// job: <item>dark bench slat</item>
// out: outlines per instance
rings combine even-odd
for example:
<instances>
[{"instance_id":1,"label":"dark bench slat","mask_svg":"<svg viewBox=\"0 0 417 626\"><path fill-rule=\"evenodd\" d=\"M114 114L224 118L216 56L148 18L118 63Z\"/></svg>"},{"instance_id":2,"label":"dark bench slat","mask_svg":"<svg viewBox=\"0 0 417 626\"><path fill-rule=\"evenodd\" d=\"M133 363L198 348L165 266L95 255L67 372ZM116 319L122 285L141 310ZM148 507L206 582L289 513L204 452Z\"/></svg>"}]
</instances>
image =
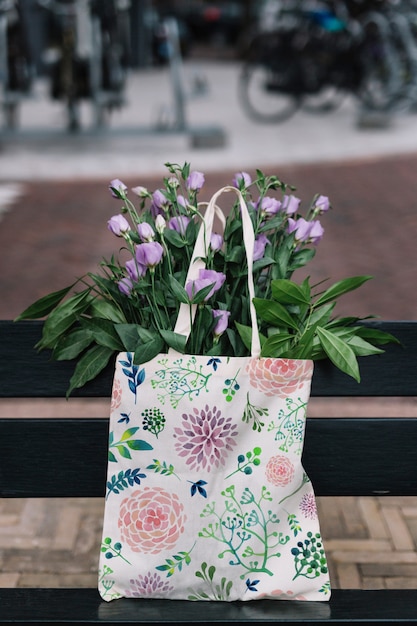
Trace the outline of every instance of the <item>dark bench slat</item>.
<instances>
[{"instance_id":1,"label":"dark bench slat","mask_svg":"<svg viewBox=\"0 0 417 626\"><path fill-rule=\"evenodd\" d=\"M415 495L417 491L417 418L399 418L394 420L374 418L312 418L307 420L305 447L303 459L304 466L314 486L317 495ZM0 419L0 497L103 497L105 492L108 430L108 419Z\"/></svg>"},{"instance_id":2,"label":"dark bench slat","mask_svg":"<svg viewBox=\"0 0 417 626\"><path fill-rule=\"evenodd\" d=\"M367 357L360 359L362 381L359 385L351 378L343 374L327 362L316 362L311 395L326 397L359 396L417 396L417 384L415 374L417 370L417 349L406 350L408 345L417 346L417 322L372 322L370 325L392 333L402 342L403 346L389 344L386 348L386 353L381 356ZM41 337L42 322L29 321L16 323L9 321L0 321L0 337L3 357L0 363L0 397L43 398L64 397L74 368L74 363L51 361L49 352L38 353L33 347ZM98 397L106 397L110 396L113 370L111 364L98 379L88 384L84 389L75 391L73 396ZM53 382L50 380L53 372Z\"/></svg>"},{"instance_id":3,"label":"dark bench slat","mask_svg":"<svg viewBox=\"0 0 417 626\"><path fill-rule=\"evenodd\" d=\"M249 623L253 626L269 623L302 623L309 622L341 624L357 620L367 623L417 623L417 590L334 590L331 602L261 601L229 603L221 602L205 602L202 608L201 602L125 599L104 603L95 589L0 589L0 624L31 623L43 622L47 606L49 623L76 624L106 623L115 624L176 624Z\"/></svg>"}]
</instances>

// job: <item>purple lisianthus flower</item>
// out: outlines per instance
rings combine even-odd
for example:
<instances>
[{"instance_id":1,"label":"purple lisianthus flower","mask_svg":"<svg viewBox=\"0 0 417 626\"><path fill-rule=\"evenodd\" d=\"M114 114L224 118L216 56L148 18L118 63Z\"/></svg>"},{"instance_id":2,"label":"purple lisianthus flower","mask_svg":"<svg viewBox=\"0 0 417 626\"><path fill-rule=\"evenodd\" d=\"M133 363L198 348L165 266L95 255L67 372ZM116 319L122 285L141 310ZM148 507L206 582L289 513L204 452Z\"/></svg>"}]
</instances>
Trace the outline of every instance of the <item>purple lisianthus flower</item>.
<instances>
[{"instance_id":1,"label":"purple lisianthus flower","mask_svg":"<svg viewBox=\"0 0 417 626\"><path fill-rule=\"evenodd\" d=\"M246 188L250 186L252 182L251 176L246 172L242 171L236 173L233 179L233 184L237 189Z\"/></svg>"},{"instance_id":2,"label":"purple lisianthus flower","mask_svg":"<svg viewBox=\"0 0 417 626\"><path fill-rule=\"evenodd\" d=\"M205 287L213 284L212 288L205 298L205 302L217 291L221 288L226 278L225 274L212 270L200 269L198 278L190 281L186 284L185 288L190 299L199 291Z\"/></svg>"},{"instance_id":3,"label":"purple lisianthus flower","mask_svg":"<svg viewBox=\"0 0 417 626\"><path fill-rule=\"evenodd\" d=\"M157 242L146 242L148 243L143 243L136 246L136 252L135 254L137 262L141 265L146 267L151 268L155 267L161 261L163 254L163 247Z\"/></svg>"},{"instance_id":4,"label":"purple lisianthus flower","mask_svg":"<svg viewBox=\"0 0 417 626\"><path fill-rule=\"evenodd\" d=\"M210 245L211 249L215 252L219 251L222 247L223 243L223 236L217 233L212 233L210 240Z\"/></svg>"},{"instance_id":5,"label":"purple lisianthus flower","mask_svg":"<svg viewBox=\"0 0 417 626\"><path fill-rule=\"evenodd\" d=\"M186 181L186 187L191 191L199 191L203 186L205 181L205 177L203 173L198 171L192 171L188 177Z\"/></svg>"},{"instance_id":6,"label":"purple lisianthus flower","mask_svg":"<svg viewBox=\"0 0 417 626\"><path fill-rule=\"evenodd\" d=\"M179 194L178 196L177 194L177 201L179 205L185 208L186 208L187 204L185 199L183 195Z\"/></svg>"},{"instance_id":7,"label":"purple lisianthus flower","mask_svg":"<svg viewBox=\"0 0 417 626\"><path fill-rule=\"evenodd\" d=\"M316 220L311 222L310 237L310 239L313 244L318 244L322 238L323 234L324 234L324 230L320 222L321 221Z\"/></svg>"},{"instance_id":8,"label":"purple lisianthus flower","mask_svg":"<svg viewBox=\"0 0 417 626\"><path fill-rule=\"evenodd\" d=\"M269 216L276 215L282 207L282 203L276 199L272 197L267 196L263 198L258 206L258 210L265 216Z\"/></svg>"},{"instance_id":9,"label":"purple lisianthus flower","mask_svg":"<svg viewBox=\"0 0 417 626\"><path fill-rule=\"evenodd\" d=\"M131 280L131 281L136 282L138 281L139 277L144 276L146 272L146 266L139 264L136 259L129 259L125 264L125 266Z\"/></svg>"},{"instance_id":10,"label":"purple lisianthus flower","mask_svg":"<svg viewBox=\"0 0 417 626\"><path fill-rule=\"evenodd\" d=\"M122 237L126 233L130 231L130 227L129 223L126 219L122 214L118 214L109 219L107 223L108 224L108 228L115 236Z\"/></svg>"},{"instance_id":11,"label":"purple lisianthus flower","mask_svg":"<svg viewBox=\"0 0 417 626\"><path fill-rule=\"evenodd\" d=\"M282 209L284 209L287 215L292 215L296 213L298 211L301 200L298 198L292 195L288 196L289 195L284 195L283 201L282 204Z\"/></svg>"},{"instance_id":12,"label":"purple lisianthus flower","mask_svg":"<svg viewBox=\"0 0 417 626\"><path fill-rule=\"evenodd\" d=\"M231 312L224 310L217 310L213 309L212 312L213 316L217 321L213 331L215 337L218 337L224 333L228 326L228 320Z\"/></svg>"},{"instance_id":13,"label":"purple lisianthus flower","mask_svg":"<svg viewBox=\"0 0 417 626\"><path fill-rule=\"evenodd\" d=\"M314 206L314 210L316 214L321 214L327 212L330 208L330 204L329 199L327 196L319 195L315 202Z\"/></svg>"},{"instance_id":14,"label":"purple lisianthus flower","mask_svg":"<svg viewBox=\"0 0 417 626\"><path fill-rule=\"evenodd\" d=\"M125 198L126 194L127 187L121 180L117 179L114 179L110 182L109 187L112 196L116 198L123 199Z\"/></svg>"},{"instance_id":15,"label":"purple lisianthus flower","mask_svg":"<svg viewBox=\"0 0 417 626\"><path fill-rule=\"evenodd\" d=\"M295 233L295 240L298 242L305 242L309 241L311 228L312 223L300 217L296 220L289 218L288 223L288 233Z\"/></svg>"},{"instance_id":16,"label":"purple lisianthus flower","mask_svg":"<svg viewBox=\"0 0 417 626\"><path fill-rule=\"evenodd\" d=\"M254 244L254 248L253 261L261 260L260 259L264 257L266 245L271 242L267 239L267 238L265 234L262 233L256 237Z\"/></svg>"},{"instance_id":17,"label":"purple lisianthus flower","mask_svg":"<svg viewBox=\"0 0 417 626\"><path fill-rule=\"evenodd\" d=\"M152 216L155 217L160 214L163 215L169 207L169 202L163 192L159 190L155 190L152 195L152 203L150 209Z\"/></svg>"},{"instance_id":18,"label":"purple lisianthus flower","mask_svg":"<svg viewBox=\"0 0 417 626\"><path fill-rule=\"evenodd\" d=\"M130 296L133 289L133 283L132 281L129 277L125 277L120 280L119 280L117 284L119 290L123 295Z\"/></svg>"},{"instance_id":19,"label":"purple lisianthus flower","mask_svg":"<svg viewBox=\"0 0 417 626\"><path fill-rule=\"evenodd\" d=\"M191 219L186 216L177 216L179 217L174 217L169 220L168 225L169 228L176 231L177 232L182 235L185 235L186 230L190 220Z\"/></svg>"},{"instance_id":20,"label":"purple lisianthus flower","mask_svg":"<svg viewBox=\"0 0 417 626\"><path fill-rule=\"evenodd\" d=\"M155 234L155 233L151 225L146 222L140 222L142 223L138 224L137 229L139 236L143 243L144 242L148 242L153 241Z\"/></svg>"},{"instance_id":21,"label":"purple lisianthus flower","mask_svg":"<svg viewBox=\"0 0 417 626\"><path fill-rule=\"evenodd\" d=\"M299 218L296 220L289 218L288 223L288 232L290 233L295 232L295 240L300 243L310 243L317 244L321 239L325 231L318 220L308 221L303 218Z\"/></svg>"}]
</instances>

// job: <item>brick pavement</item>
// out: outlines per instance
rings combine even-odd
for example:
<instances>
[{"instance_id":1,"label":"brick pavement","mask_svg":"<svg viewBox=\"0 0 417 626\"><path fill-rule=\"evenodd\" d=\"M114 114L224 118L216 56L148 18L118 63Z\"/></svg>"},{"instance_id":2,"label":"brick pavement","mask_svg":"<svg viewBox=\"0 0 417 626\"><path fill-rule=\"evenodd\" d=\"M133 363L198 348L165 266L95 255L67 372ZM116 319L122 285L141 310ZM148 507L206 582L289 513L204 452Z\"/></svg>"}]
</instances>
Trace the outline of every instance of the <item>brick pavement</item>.
<instances>
[{"instance_id":1,"label":"brick pavement","mask_svg":"<svg viewBox=\"0 0 417 626\"><path fill-rule=\"evenodd\" d=\"M358 292L345 297L339 313L378 314L385 319L415 319L417 307L415 249L417 181L416 175L417 154L320 165L301 165L269 169L284 180L297 186L297 193L306 203L316 191L330 196L334 210L323 219L326 233L309 271L314 280L336 279L353 274L372 274L375 278ZM114 240L104 225L119 205L108 194L106 181L67 181L42 183L24 182L8 211L3 212L0 225L1 270L0 275L0 318L12 318L37 297L72 282L74 277L96 268L97 260L114 252ZM19 586L79 586L95 586L103 503L99 500L75 499L62 504L55 501L4 500L0 502L0 585ZM333 586L368 587L415 587L417 583L417 498L320 498L318 504ZM312 404L311 413L380 410L363 399L358 406L342 403ZM230 181L233 171L207 175L207 194ZM149 177L125 181L129 186L141 184L153 189L160 181ZM401 413L416 416L417 404L413 398L402 403ZM90 408L100 416L107 411L107 402ZM2 403L0 411L8 412L11 405ZM394 412L398 405L395 400L388 404Z\"/></svg>"}]
</instances>

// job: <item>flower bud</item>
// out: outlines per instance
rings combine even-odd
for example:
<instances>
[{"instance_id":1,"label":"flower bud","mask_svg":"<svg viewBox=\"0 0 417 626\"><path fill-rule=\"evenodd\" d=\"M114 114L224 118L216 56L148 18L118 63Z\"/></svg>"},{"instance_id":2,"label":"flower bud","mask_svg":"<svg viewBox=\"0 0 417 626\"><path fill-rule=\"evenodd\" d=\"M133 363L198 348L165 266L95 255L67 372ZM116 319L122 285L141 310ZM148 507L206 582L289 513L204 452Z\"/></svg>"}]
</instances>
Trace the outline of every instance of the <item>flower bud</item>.
<instances>
[{"instance_id":1,"label":"flower bud","mask_svg":"<svg viewBox=\"0 0 417 626\"><path fill-rule=\"evenodd\" d=\"M127 186L120 180L118 179L113 179L110 183L109 188L112 196L119 199L125 199L126 195Z\"/></svg>"},{"instance_id":2,"label":"flower bud","mask_svg":"<svg viewBox=\"0 0 417 626\"><path fill-rule=\"evenodd\" d=\"M166 227L166 221L162 215L157 215L155 221L155 225L156 231L160 234L162 234Z\"/></svg>"},{"instance_id":3,"label":"flower bud","mask_svg":"<svg viewBox=\"0 0 417 626\"><path fill-rule=\"evenodd\" d=\"M203 184L204 186L205 178L203 173L198 171L195 171L191 172L186 181L186 187L191 191L198 191L202 188Z\"/></svg>"},{"instance_id":4,"label":"flower bud","mask_svg":"<svg viewBox=\"0 0 417 626\"><path fill-rule=\"evenodd\" d=\"M222 248L223 244L223 239L222 235L216 233L212 233L210 241L210 245L211 249L215 252L219 251Z\"/></svg>"},{"instance_id":5,"label":"flower bud","mask_svg":"<svg viewBox=\"0 0 417 626\"><path fill-rule=\"evenodd\" d=\"M243 171L241 172L236 173L233 179L233 185L238 189L242 189L246 188L250 186L252 182L250 175L246 172Z\"/></svg>"},{"instance_id":6,"label":"flower bud","mask_svg":"<svg viewBox=\"0 0 417 626\"><path fill-rule=\"evenodd\" d=\"M130 227L129 223L123 215L119 214L112 217L108 222L108 228L115 236L122 237L126 233L130 231Z\"/></svg>"},{"instance_id":7,"label":"flower bud","mask_svg":"<svg viewBox=\"0 0 417 626\"><path fill-rule=\"evenodd\" d=\"M131 191L136 195L142 198L145 198L150 196L150 194L146 188L142 186L137 186L131 189Z\"/></svg>"},{"instance_id":8,"label":"flower bud","mask_svg":"<svg viewBox=\"0 0 417 626\"><path fill-rule=\"evenodd\" d=\"M153 229L150 224L146 222L142 222L138 224L137 229L140 239L144 242L148 242L153 241L155 234Z\"/></svg>"}]
</instances>

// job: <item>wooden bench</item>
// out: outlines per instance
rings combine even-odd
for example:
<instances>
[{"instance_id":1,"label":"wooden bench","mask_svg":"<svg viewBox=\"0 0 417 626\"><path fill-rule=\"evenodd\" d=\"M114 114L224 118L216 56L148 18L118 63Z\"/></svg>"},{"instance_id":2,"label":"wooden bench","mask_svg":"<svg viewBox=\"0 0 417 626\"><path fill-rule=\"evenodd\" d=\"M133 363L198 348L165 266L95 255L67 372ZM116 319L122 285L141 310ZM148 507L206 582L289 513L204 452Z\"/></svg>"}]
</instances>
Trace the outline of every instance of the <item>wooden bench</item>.
<instances>
[{"instance_id":1,"label":"wooden bench","mask_svg":"<svg viewBox=\"0 0 417 626\"><path fill-rule=\"evenodd\" d=\"M104 603L95 588L68 589L9 588L0 590L0 624L33 623L90 624L94 623L125 624L251 623L352 622L417 623L417 589L376 590L334 589L330 602L262 601L239 603L196 602L125 599ZM385 418L382 414L380 418L311 418L307 420L304 458L304 466L319 496L417 496L417 418ZM105 493L108 417L88 419L78 415L75 419L35 418L19 419L11 417L0 419L0 493L4 498L71 497L103 498ZM314 373L312 395L326 397L417 396L417 322L371 322L375 326L392 333L402 342L402 346L390 344L383 355L361 358L360 363L362 382L360 386L327 363L317 363ZM0 398L51 398L64 397L73 364L51 362L47 353L38 353L32 348L41 335L41 322L19 322L2 321L0 325ZM77 395L100 398L110 396L112 373L109 368L102 376Z\"/></svg>"}]
</instances>

